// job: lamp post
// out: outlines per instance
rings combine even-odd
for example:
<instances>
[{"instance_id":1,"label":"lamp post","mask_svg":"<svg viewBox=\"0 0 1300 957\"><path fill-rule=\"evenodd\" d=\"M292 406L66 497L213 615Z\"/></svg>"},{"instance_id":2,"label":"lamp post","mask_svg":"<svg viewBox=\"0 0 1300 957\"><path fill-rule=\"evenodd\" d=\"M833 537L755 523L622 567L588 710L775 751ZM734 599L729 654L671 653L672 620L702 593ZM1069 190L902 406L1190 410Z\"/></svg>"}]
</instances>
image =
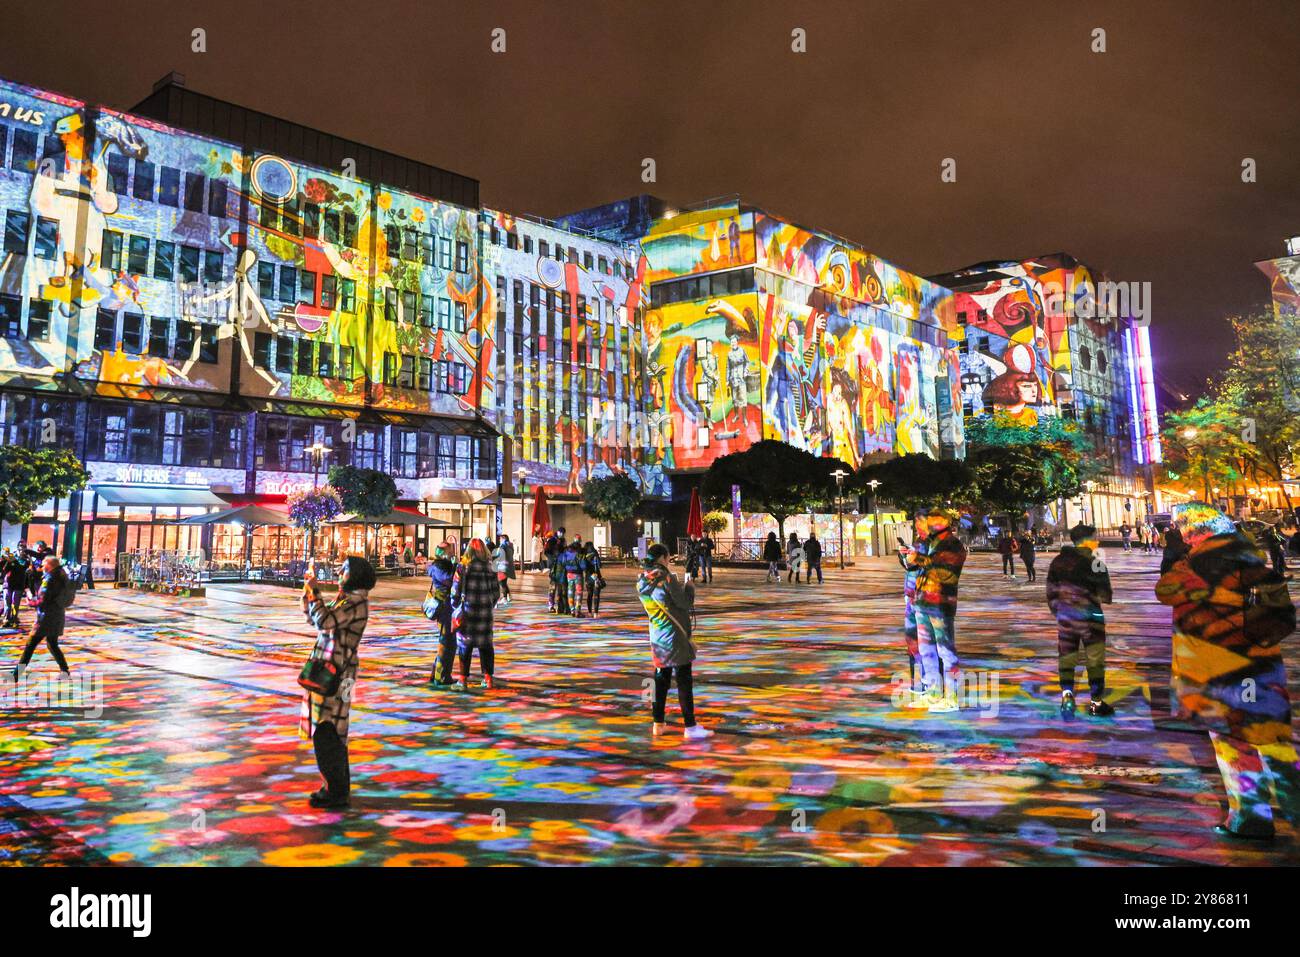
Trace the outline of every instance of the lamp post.
<instances>
[{"instance_id":1,"label":"lamp post","mask_svg":"<svg viewBox=\"0 0 1300 957\"><path fill-rule=\"evenodd\" d=\"M881 532L878 506L877 487L881 484L879 480L873 479L866 483L871 489L873 521L872 552L874 556L879 556L883 550L883 536Z\"/></svg>"},{"instance_id":2,"label":"lamp post","mask_svg":"<svg viewBox=\"0 0 1300 957\"><path fill-rule=\"evenodd\" d=\"M1089 496L1089 523L1098 528L1095 510L1095 500L1093 494L1096 483L1092 480L1087 480L1084 484Z\"/></svg>"},{"instance_id":3,"label":"lamp post","mask_svg":"<svg viewBox=\"0 0 1300 957\"><path fill-rule=\"evenodd\" d=\"M331 448L318 441L309 446L304 450L311 455L313 467L313 492L318 489L320 471L323 464L323 457ZM314 524L310 529L309 540L309 561L314 562L315 551L316 528Z\"/></svg>"},{"instance_id":4,"label":"lamp post","mask_svg":"<svg viewBox=\"0 0 1300 957\"><path fill-rule=\"evenodd\" d=\"M842 469L836 469L830 474L835 478L837 485L837 509L839 536L839 564L841 569L845 568L844 548L842 494L844 480L850 473Z\"/></svg>"},{"instance_id":5,"label":"lamp post","mask_svg":"<svg viewBox=\"0 0 1300 957\"><path fill-rule=\"evenodd\" d=\"M521 530L519 543L520 565L520 571L521 577L526 569L526 544L528 540L525 536L525 513L526 509L524 484L527 476L527 469L521 466L514 471L519 489L521 510L520 525Z\"/></svg>"}]
</instances>

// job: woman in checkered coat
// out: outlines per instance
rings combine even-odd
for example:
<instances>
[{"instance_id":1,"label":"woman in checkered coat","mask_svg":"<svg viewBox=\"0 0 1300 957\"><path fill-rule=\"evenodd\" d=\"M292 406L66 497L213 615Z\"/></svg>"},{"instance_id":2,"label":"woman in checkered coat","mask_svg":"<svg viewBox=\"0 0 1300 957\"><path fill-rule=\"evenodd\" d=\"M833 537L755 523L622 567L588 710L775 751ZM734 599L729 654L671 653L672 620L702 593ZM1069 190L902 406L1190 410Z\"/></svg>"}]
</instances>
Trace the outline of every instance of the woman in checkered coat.
<instances>
[{"instance_id":1,"label":"woman in checkered coat","mask_svg":"<svg viewBox=\"0 0 1300 957\"><path fill-rule=\"evenodd\" d=\"M325 786L310 796L309 803L314 807L346 807L349 801L350 775L347 746L350 707L357 671L359 645L368 620L368 595L376 580L373 569L364 559L349 556L339 568L339 589L335 598L327 604L320 594L313 572L309 569L304 581L302 606L307 619L319 631L313 655L329 655L341 675L338 690L329 697L310 692L305 693L302 704L300 730L312 740L317 761Z\"/></svg>"},{"instance_id":2,"label":"woman in checkered coat","mask_svg":"<svg viewBox=\"0 0 1300 957\"><path fill-rule=\"evenodd\" d=\"M454 687L463 690L468 686L471 660L474 649L478 648L484 688L492 688L494 668L493 630L494 608L500 597L499 583L484 542L476 537L469 544L457 570L452 585L451 602L458 649L461 679Z\"/></svg>"}]
</instances>

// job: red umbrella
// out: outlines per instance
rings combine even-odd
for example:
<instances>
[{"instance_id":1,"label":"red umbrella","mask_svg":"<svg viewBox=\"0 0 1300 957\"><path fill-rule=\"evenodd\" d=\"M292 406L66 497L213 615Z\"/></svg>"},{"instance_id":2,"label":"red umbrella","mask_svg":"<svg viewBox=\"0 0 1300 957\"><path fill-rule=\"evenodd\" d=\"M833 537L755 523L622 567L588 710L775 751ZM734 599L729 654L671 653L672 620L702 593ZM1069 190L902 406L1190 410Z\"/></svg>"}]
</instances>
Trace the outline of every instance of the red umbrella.
<instances>
[{"instance_id":1,"label":"red umbrella","mask_svg":"<svg viewBox=\"0 0 1300 957\"><path fill-rule=\"evenodd\" d=\"M703 536L702 512L698 489L693 489L691 499L687 527L687 537L698 538Z\"/></svg>"},{"instance_id":2,"label":"red umbrella","mask_svg":"<svg viewBox=\"0 0 1300 957\"><path fill-rule=\"evenodd\" d=\"M551 518L547 498L543 487L539 485L536 490L533 514L532 533L533 537L544 537L551 532Z\"/></svg>"}]
</instances>

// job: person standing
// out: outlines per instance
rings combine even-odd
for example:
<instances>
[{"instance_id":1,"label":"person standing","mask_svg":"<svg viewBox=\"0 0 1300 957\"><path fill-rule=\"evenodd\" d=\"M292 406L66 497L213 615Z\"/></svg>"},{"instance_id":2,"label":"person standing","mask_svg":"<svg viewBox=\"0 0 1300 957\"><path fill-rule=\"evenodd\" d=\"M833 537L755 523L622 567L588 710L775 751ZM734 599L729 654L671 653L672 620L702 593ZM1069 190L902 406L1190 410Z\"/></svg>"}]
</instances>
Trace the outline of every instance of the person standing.
<instances>
[{"instance_id":1,"label":"person standing","mask_svg":"<svg viewBox=\"0 0 1300 957\"><path fill-rule=\"evenodd\" d=\"M1005 531L999 535L997 543L997 550L1002 559L1002 572L1006 581L1015 581L1014 551L1016 547L1015 542L1009 532Z\"/></svg>"},{"instance_id":2,"label":"person standing","mask_svg":"<svg viewBox=\"0 0 1300 957\"><path fill-rule=\"evenodd\" d=\"M1112 589L1108 571L1099 553L1099 543L1095 527L1080 523L1070 530L1071 545L1065 546L1049 565L1046 592L1048 604L1058 623L1058 665L1061 693L1060 713L1067 718L1075 713L1075 673L1082 650L1085 657L1089 688L1089 714L1102 717L1113 715L1114 708L1105 701L1105 622L1102 604L1112 602Z\"/></svg>"},{"instance_id":3,"label":"person standing","mask_svg":"<svg viewBox=\"0 0 1300 957\"><path fill-rule=\"evenodd\" d=\"M909 546L899 540L898 559L905 572L904 583L904 636L908 653L911 697L904 707L929 707L923 692L924 684L918 685L917 667L920 661L916 616L914 604L917 577L922 566L914 560L914 556L925 554L925 539L928 533L925 510L919 510L913 517L913 543Z\"/></svg>"},{"instance_id":4,"label":"person standing","mask_svg":"<svg viewBox=\"0 0 1300 957\"><path fill-rule=\"evenodd\" d=\"M637 582L637 592L647 614L650 644L655 666L652 733L657 736L667 733L666 714L667 693L674 677L677 681L678 699L683 721L685 740L697 740L711 736L712 732L697 724L694 709L692 664L696 656L696 648L692 639L692 619L694 608L694 589L692 584L679 582L668 567L668 549L657 542L648 549L646 562Z\"/></svg>"},{"instance_id":5,"label":"person standing","mask_svg":"<svg viewBox=\"0 0 1300 957\"><path fill-rule=\"evenodd\" d=\"M28 571L26 560L21 554L5 549L3 559L0 563L0 585L3 589L4 605L4 624L5 628L20 629L20 612L23 596L26 589Z\"/></svg>"},{"instance_id":6,"label":"person standing","mask_svg":"<svg viewBox=\"0 0 1300 957\"><path fill-rule=\"evenodd\" d=\"M483 677L482 687L489 689L494 688L494 648L493 641L494 609L500 595L497 577L490 567L488 554L483 539L476 538L471 540L453 581L451 597L460 668L460 679L454 687L461 691L468 688L471 663L474 649L478 649Z\"/></svg>"},{"instance_id":7,"label":"person standing","mask_svg":"<svg viewBox=\"0 0 1300 957\"><path fill-rule=\"evenodd\" d=\"M1125 520L1121 525L1119 529L1122 541L1122 549L1127 552L1131 550L1132 527Z\"/></svg>"},{"instance_id":8,"label":"person standing","mask_svg":"<svg viewBox=\"0 0 1300 957\"><path fill-rule=\"evenodd\" d=\"M813 530L803 545L803 551L807 569L806 582L810 584L815 569L819 584L824 584L821 562L822 558L822 547Z\"/></svg>"},{"instance_id":9,"label":"person standing","mask_svg":"<svg viewBox=\"0 0 1300 957\"><path fill-rule=\"evenodd\" d=\"M592 541L587 541L583 555L583 573L585 578L587 606L589 616L593 618L598 617L601 594L606 584L602 572L602 564L598 549Z\"/></svg>"},{"instance_id":10,"label":"person standing","mask_svg":"<svg viewBox=\"0 0 1300 957\"><path fill-rule=\"evenodd\" d=\"M502 596L498 604L501 607L509 606L511 600L509 586L507 580L507 572L508 564L503 543L497 543L491 550L491 557L493 569L497 576L499 588Z\"/></svg>"},{"instance_id":11,"label":"person standing","mask_svg":"<svg viewBox=\"0 0 1300 957\"><path fill-rule=\"evenodd\" d=\"M337 689L327 695L307 691L304 696L300 716L300 731L312 740L318 768L325 785L309 797L309 805L316 808L339 808L348 806L350 798L350 772L347 746L351 700L356 681L360 643L368 621L368 596L376 581L374 570L365 559L353 556L345 558L338 569L338 593L331 602L326 603L320 594L313 567L305 572L301 603L306 618L318 631L312 656L331 661L339 677Z\"/></svg>"},{"instance_id":12,"label":"person standing","mask_svg":"<svg viewBox=\"0 0 1300 957\"><path fill-rule=\"evenodd\" d=\"M583 602L583 547L581 537L576 535L560 554L559 559L562 570L565 592L565 600L568 612L572 617L583 618L582 606Z\"/></svg>"},{"instance_id":13,"label":"person standing","mask_svg":"<svg viewBox=\"0 0 1300 957\"><path fill-rule=\"evenodd\" d=\"M29 606L36 608L36 622L13 674L13 681L18 682L37 648L43 641L64 676L70 674L69 666L58 644L65 628L66 609L71 605L74 594L73 587L56 556L48 553L41 562L41 581L35 596L29 600Z\"/></svg>"},{"instance_id":14,"label":"person standing","mask_svg":"<svg viewBox=\"0 0 1300 957\"><path fill-rule=\"evenodd\" d=\"M955 623L960 575L968 552L952 528L957 516L949 509L931 509L926 516L926 534L923 553L914 553L911 561L918 569L913 605L916 617L919 655L922 663L924 690L930 712L951 712L959 709L958 684L959 661L955 645Z\"/></svg>"},{"instance_id":15,"label":"person standing","mask_svg":"<svg viewBox=\"0 0 1300 957\"><path fill-rule=\"evenodd\" d=\"M507 584L504 585L505 594L508 601L512 601L512 597L510 593L508 582L516 578L515 561L515 548L513 543L507 534L500 535L500 543L503 550L506 563Z\"/></svg>"},{"instance_id":16,"label":"person standing","mask_svg":"<svg viewBox=\"0 0 1300 957\"><path fill-rule=\"evenodd\" d=\"M788 566L787 581L799 582L804 560L803 548L796 533L792 531L788 540L786 550L786 561Z\"/></svg>"},{"instance_id":17,"label":"person standing","mask_svg":"<svg viewBox=\"0 0 1300 957\"><path fill-rule=\"evenodd\" d=\"M698 578L700 566L700 550L699 541L696 537L692 536L688 538L685 551L685 560L684 564L685 574L693 580Z\"/></svg>"},{"instance_id":18,"label":"person standing","mask_svg":"<svg viewBox=\"0 0 1300 957\"><path fill-rule=\"evenodd\" d=\"M712 584L713 578L713 555L716 548L716 543L707 530L701 540L701 580Z\"/></svg>"},{"instance_id":19,"label":"person standing","mask_svg":"<svg viewBox=\"0 0 1300 957\"><path fill-rule=\"evenodd\" d=\"M780 582L779 564L782 556L780 543L775 532L770 531L764 545L762 556L767 565L767 582Z\"/></svg>"},{"instance_id":20,"label":"person standing","mask_svg":"<svg viewBox=\"0 0 1300 957\"><path fill-rule=\"evenodd\" d=\"M1174 521L1190 549L1157 581L1156 598L1171 607L1174 628L1172 670L1181 718L1189 718L1208 730L1227 793L1228 817L1213 830L1228 838L1271 840L1274 834L1273 805L1294 825L1300 817L1300 760L1293 741L1286 670L1279 643L1296 628L1296 611L1284 579L1269 567L1266 557L1220 510L1201 501L1174 506Z\"/></svg>"},{"instance_id":21,"label":"person standing","mask_svg":"<svg viewBox=\"0 0 1300 957\"><path fill-rule=\"evenodd\" d=\"M452 627L451 589L456 571L456 566L445 542L435 549L433 561L429 565L430 586L427 599L434 599L430 605L434 613L431 619L438 626L439 646L430 682L439 687L448 687L453 683L452 666L456 652L456 642Z\"/></svg>"},{"instance_id":22,"label":"person standing","mask_svg":"<svg viewBox=\"0 0 1300 957\"><path fill-rule=\"evenodd\" d=\"M1175 564L1185 556L1188 549L1179 528L1175 525L1167 528L1164 535L1165 539L1160 570L1160 574L1164 575L1173 568Z\"/></svg>"},{"instance_id":23,"label":"person standing","mask_svg":"<svg viewBox=\"0 0 1300 957\"><path fill-rule=\"evenodd\" d=\"M1028 531L1018 537L1019 554L1025 569L1027 582L1036 582L1036 547L1033 534Z\"/></svg>"}]
</instances>

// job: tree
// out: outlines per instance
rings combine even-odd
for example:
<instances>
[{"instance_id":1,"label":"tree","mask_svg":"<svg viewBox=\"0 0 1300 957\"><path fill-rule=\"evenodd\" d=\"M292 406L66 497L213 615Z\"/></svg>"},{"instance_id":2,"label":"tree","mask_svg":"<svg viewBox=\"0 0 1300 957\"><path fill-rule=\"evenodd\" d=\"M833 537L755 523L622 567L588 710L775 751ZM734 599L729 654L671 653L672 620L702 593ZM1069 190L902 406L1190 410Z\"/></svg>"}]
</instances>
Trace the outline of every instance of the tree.
<instances>
[{"instance_id":1,"label":"tree","mask_svg":"<svg viewBox=\"0 0 1300 957\"><path fill-rule=\"evenodd\" d=\"M1162 437L1167 454L1165 465L1167 478L1198 494L1207 502L1211 501L1212 487L1235 485L1242 477L1245 462L1252 451L1242 439L1242 424L1235 398L1216 388L1209 394L1200 396L1193 406L1181 412L1167 412Z\"/></svg>"},{"instance_id":2,"label":"tree","mask_svg":"<svg viewBox=\"0 0 1300 957\"><path fill-rule=\"evenodd\" d=\"M1100 478L1105 472L1105 461L1103 457L1093 454L1096 450L1077 421L1051 416L1040 417L1034 425L1027 426L1017 422L1003 412L989 416L981 416L966 425L965 436L968 448L984 446L1031 446L1037 448L1046 458L1046 467L1058 472L1062 478L1077 478L1080 485L1086 480ZM1065 494L1075 494L1077 488Z\"/></svg>"},{"instance_id":3,"label":"tree","mask_svg":"<svg viewBox=\"0 0 1300 957\"><path fill-rule=\"evenodd\" d=\"M739 485L743 503L749 511L769 514L777 521L779 534L784 539L784 522L788 517L808 510L832 497L835 483L831 473L837 469L852 471L847 465L838 459L819 457L776 440L762 440L746 450L719 457L712 463L701 484L701 497L712 508L722 508L730 503L732 485Z\"/></svg>"},{"instance_id":4,"label":"tree","mask_svg":"<svg viewBox=\"0 0 1300 957\"><path fill-rule=\"evenodd\" d=\"M993 512L1004 512L1009 515L1013 532L1020 513L1033 506L1043 506L1057 499L1077 494L1082 484L1077 471L1068 460L1053 460L1053 451L1037 444L1014 444L1010 445L983 445L969 448L967 463L974 475L973 502Z\"/></svg>"},{"instance_id":5,"label":"tree","mask_svg":"<svg viewBox=\"0 0 1300 957\"><path fill-rule=\"evenodd\" d=\"M0 527L6 522L20 524L29 521L34 510L49 499L68 495L85 487L90 477L78 458L70 450L48 448L35 450L16 446L2 446L0 450Z\"/></svg>"},{"instance_id":6,"label":"tree","mask_svg":"<svg viewBox=\"0 0 1300 957\"><path fill-rule=\"evenodd\" d=\"M1229 357L1228 370L1215 393L1217 400L1235 412L1238 420L1237 448L1242 458L1242 472L1249 472L1259 485L1261 476L1280 486L1289 512L1294 508L1283 479L1292 474L1300 457L1300 317L1271 311L1264 314L1230 318L1236 341L1236 349Z\"/></svg>"},{"instance_id":7,"label":"tree","mask_svg":"<svg viewBox=\"0 0 1300 957\"><path fill-rule=\"evenodd\" d=\"M343 511L361 518L383 517L393 510L397 497L397 488L394 479L386 473L374 469L335 465L330 468L327 481L338 492ZM379 527L377 523L366 522L365 534L366 538L365 547L369 553L369 531Z\"/></svg>"},{"instance_id":8,"label":"tree","mask_svg":"<svg viewBox=\"0 0 1300 957\"><path fill-rule=\"evenodd\" d=\"M641 488L636 481L624 474L614 474L609 476L589 479L582 485L583 510L589 516L599 521L606 522L626 521L632 517L642 498Z\"/></svg>"},{"instance_id":9,"label":"tree","mask_svg":"<svg viewBox=\"0 0 1300 957\"><path fill-rule=\"evenodd\" d=\"M717 511L713 511L705 514L702 518L702 525L705 532L710 535L714 535L723 531L729 526L729 517L727 513Z\"/></svg>"},{"instance_id":10,"label":"tree","mask_svg":"<svg viewBox=\"0 0 1300 957\"><path fill-rule=\"evenodd\" d=\"M327 481L339 494L343 511L362 517L377 517L386 515L393 510L397 497L397 488L394 479L386 473L373 469L334 465L329 469Z\"/></svg>"},{"instance_id":11,"label":"tree","mask_svg":"<svg viewBox=\"0 0 1300 957\"><path fill-rule=\"evenodd\" d=\"M873 479L880 483L876 489L877 496L893 503L901 508L911 517L921 508L941 504L966 497L975 476L963 462L956 460L936 460L922 453L909 453L880 462L864 466L851 478L850 487L856 490L868 490Z\"/></svg>"}]
</instances>

